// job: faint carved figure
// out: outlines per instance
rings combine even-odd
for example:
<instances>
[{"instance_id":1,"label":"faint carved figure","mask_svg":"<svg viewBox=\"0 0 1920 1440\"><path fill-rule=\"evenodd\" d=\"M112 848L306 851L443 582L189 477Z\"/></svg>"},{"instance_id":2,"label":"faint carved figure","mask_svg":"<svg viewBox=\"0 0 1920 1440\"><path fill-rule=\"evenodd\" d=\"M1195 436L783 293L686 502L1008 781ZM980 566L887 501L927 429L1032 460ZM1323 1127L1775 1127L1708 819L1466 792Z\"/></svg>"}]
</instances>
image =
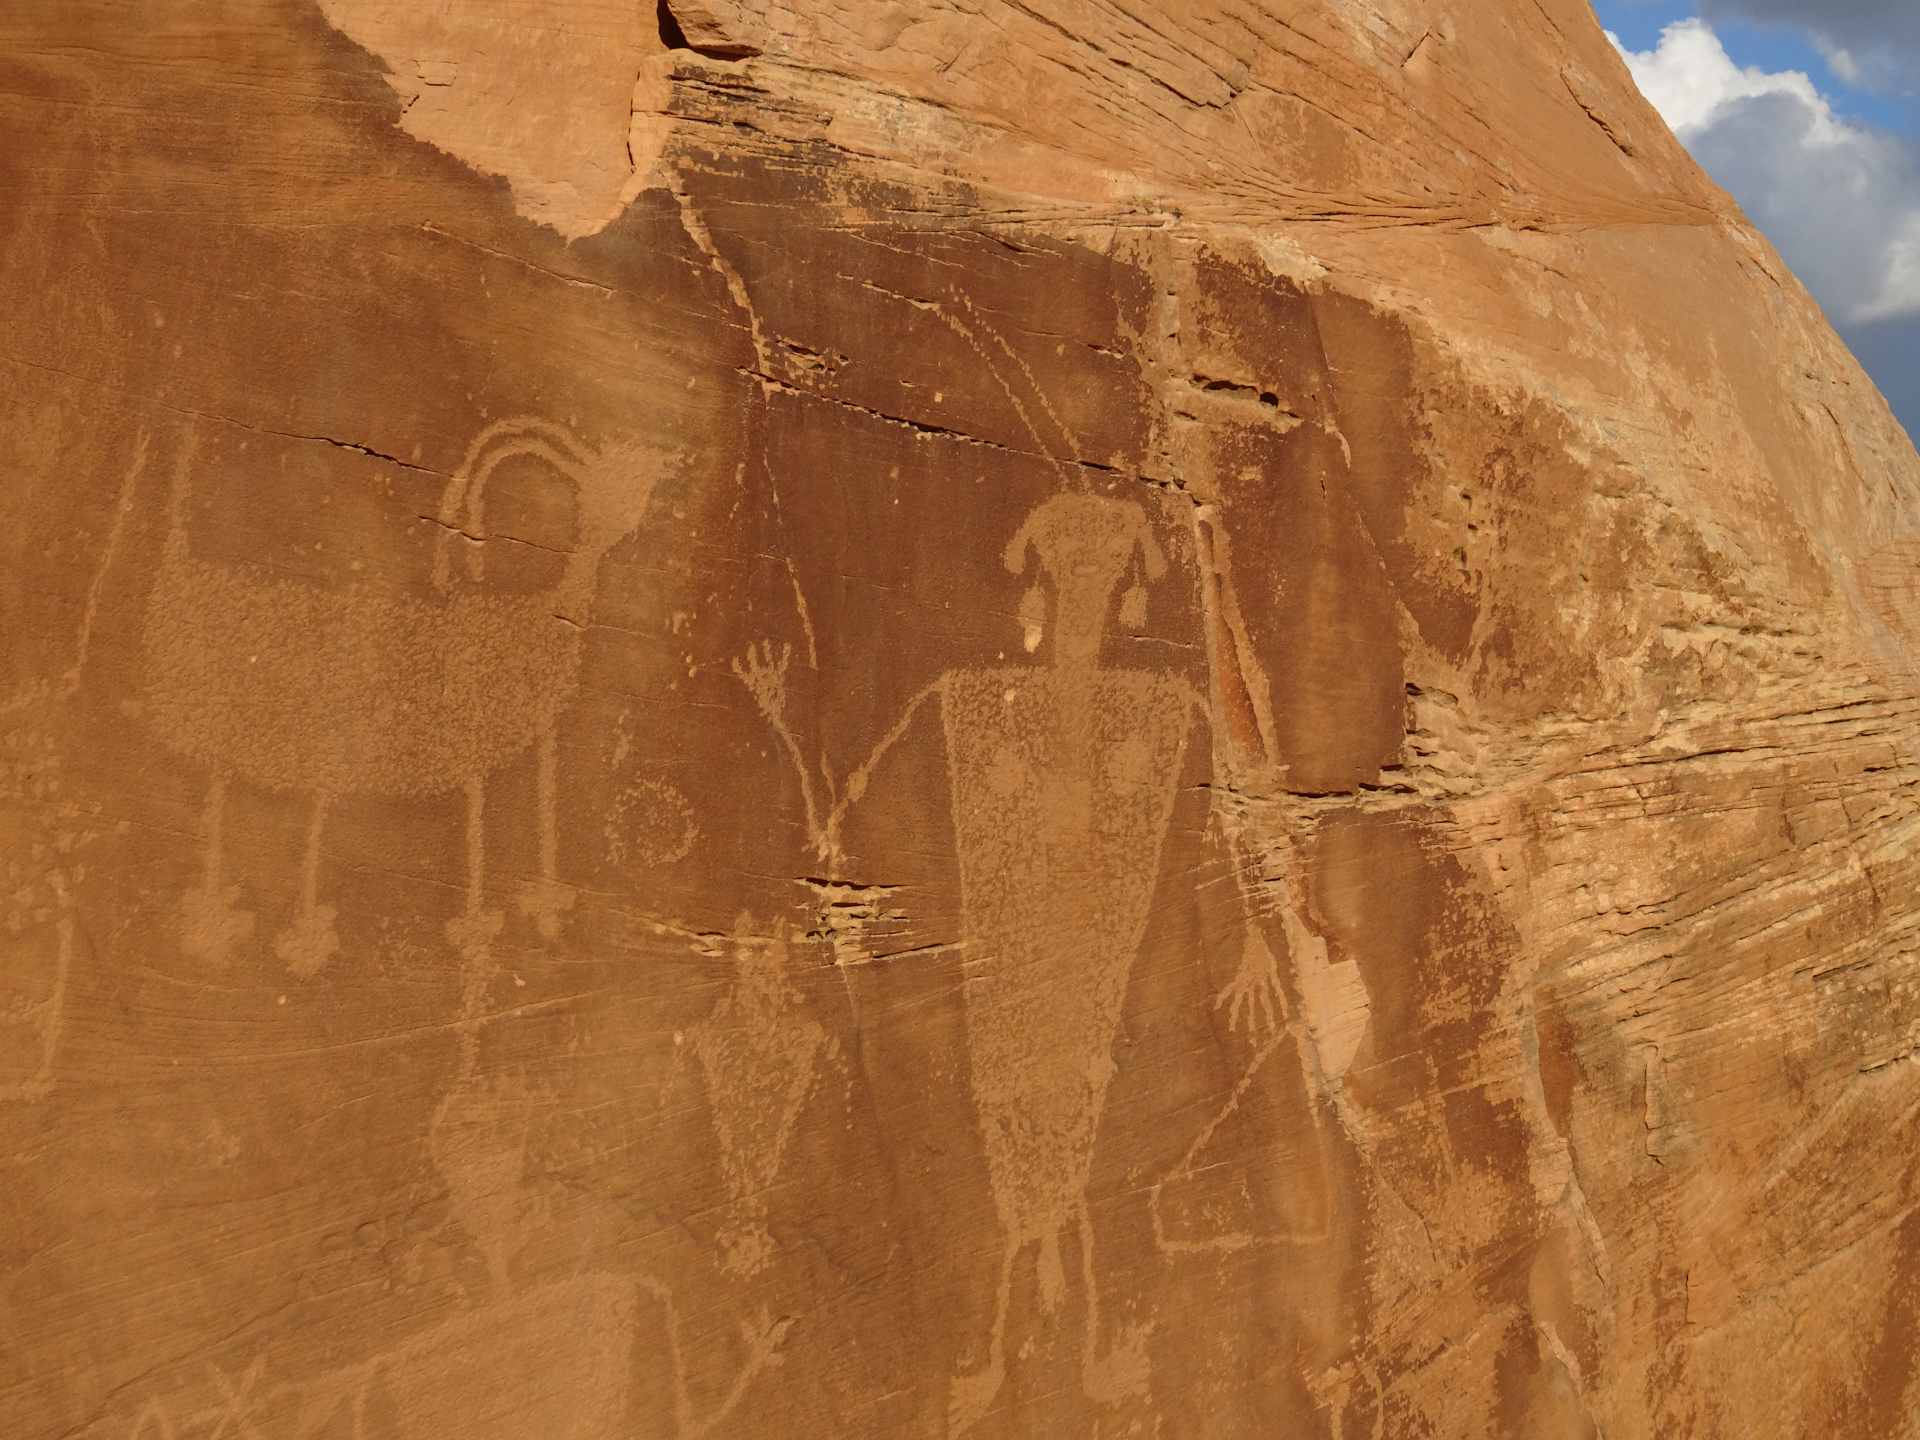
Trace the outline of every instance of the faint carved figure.
<instances>
[{"instance_id":1,"label":"faint carved figure","mask_svg":"<svg viewBox=\"0 0 1920 1440\"><path fill-rule=\"evenodd\" d=\"M678 1317L670 1290L651 1277L589 1272L527 1286L515 1284L514 1258L545 1229L544 1208L525 1188L525 1159L531 1125L551 1099L515 1075L487 1077L466 1066L431 1121L429 1142L434 1161L449 1185L454 1211L486 1263L487 1296L473 1308L431 1326L367 1361L284 1387L294 1417L288 1440L386 1440L387 1434L460 1436L464 1440L519 1440L531 1434L561 1440L599 1440L622 1433L631 1400L632 1349L638 1337L643 1297L663 1307L675 1405L672 1433L682 1440L699 1440L730 1416L759 1374L780 1362L779 1348L792 1321L763 1314L741 1328L747 1355L726 1397L705 1417L695 1416L685 1376ZM377 1431L373 1415L386 1417Z\"/></svg>"},{"instance_id":2,"label":"faint carved figure","mask_svg":"<svg viewBox=\"0 0 1920 1440\"><path fill-rule=\"evenodd\" d=\"M51 1093L75 955L82 938L77 913L77 891L88 873L84 853L102 834L95 809L72 798L64 784L50 714L33 726L17 721L0 734L0 1102L40 1100ZM34 709L47 708L43 695Z\"/></svg>"},{"instance_id":3,"label":"faint carved figure","mask_svg":"<svg viewBox=\"0 0 1920 1440\"><path fill-rule=\"evenodd\" d=\"M285 1387L294 1396L292 1440L331 1435L377 1440L369 1420L376 1397L393 1433L512 1440L532 1434L590 1440L617 1433L627 1411L638 1296L632 1283L609 1273L586 1273L524 1287L515 1284L513 1260L544 1228L543 1206L524 1186L529 1131L550 1098L515 1074L484 1076L463 1062L459 1076L434 1113L429 1130L430 1154L449 1187L452 1208L486 1265L487 1293L474 1307L410 1336L370 1360Z\"/></svg>"},{"instance_id":4,"label":"faint carved figure","mask_svg":"<svg viewBox=\"0 0 1920 1440\"><path fill-rule=\"evenodd\" d=\"M366 587L323 588L193 556L186 526L192 446L178 460L171 496L169 528L147 616L145 684L151 721L170 747L208 768L203 877L182 903L182 940L188 951L219 961L254 928L223 868L222 815L231 780L311 798L299 913L277 940L276 952L298 976L315 974L337 950L333 908L320 900L321 849L326 815L336 799L353 794L405 797L463 793L467 804L466 909L448 932L479 972L503 917L484 906L484 794L488 778L532 747L537 755L541 874L519 902L544 937L555 938L572 894L557 877L555 723L575 692L601 560L643 518L662 468L661 457L635 443L595 451L554 423L516 418L483 429L444 491L433 583L443 597L436 603L378 594ZM578 534L556 585L543 594L502 594L455 583L453 546L461 540L470 581L483 579L480 529L486 480L503 463L520 457L539 461L574 484Z\"/></svg>"},{"instance_id":5,"label":"faint carved figure","mask_svg":"<svg viewBox=\"0 0 1920 1440\"><path fill-rule=\"evenodd\" d=\"M460 1436L464 1440L601 1440L621 1433L631 1402L632 1351L638 1337L643 1297L653 1299L663 1311L674 1399L672 1434L679 1440L702 1440L735 1411L760 1373L781 1363L780 1349L793 1320L763 1311L740 1327L746 1356L723 1399L704 1417L694 1413L672 1291L653 1277L593 1271L527 1285L516 1274L516 1260L542 1237L549 1223L547 1207L527 1186L527 1158L533 1126L554 1099L516 1073L486 1074L478 1063L477 1035L486 1018L476 1014L463 1026L456 1074L428 1127L428 1151L447 1184L452 1210L485 1265L486 1293L473 1305L364 1361L264 1391L276 1415L292 1416L284 1440L388 1440L388 1436ZM225 1404L191 1413L185 1430L176 1428L173 1409L153 1399L139 1413L128 1440L199 1440L198 1427L213 1420L215 1436L255 1434L246 1417L263 1362L257 1360L238 1387L213 1368Z\"/></svg>"},{"instance_id":6,"label":"faint carved figure","mask_svg":"<svg viewBox=\"0 0 1920 1440\"><path fill-rule=\"evenodd\" d=\"M1311 1044L1320 1078L1335 1094L1362 1041L1370 1014L1370 1002L1357 966L1352 960L1331 961L1326 942L1310 922L1304 842L1312 823L1294 814L1281 813L1278 824L1250 825L1229 810L1215 812L1225 828L1237 870L1277 876L1281 899L1277 909L1304 1011L1300 1021ZM1215 768L1232 792L1271 798L1284 792L1285 759L1275 736L1268 679L1257 658L1235 593L1229 541L1217 506L1202 503L1193 510L1194 538L1200 569L1213 711L1222 718L1213 728Z\"/></svg>"},{"instance_id":7,"label":"faint carved figure","mask_svg":"<svg viewBox=\"0 0 1920 1440\"><path fill-rule=\"evenodd\" d=\"M753 1275L771 1259L772 1243L766 1227L769 1196L797 1122L822 1063L837 1056L835 1043L818 1022L797 1012L801 997L787 976L789 947L784 928L769 939L754 935L752 917L743 913L736 922L732 948L739 969L736 983L708 1017L691 1031L688 1042L704 1076L732 1211L723 1240L723 1268L737 1275Z\"/></svg>"},{"instance_id":8,"label":"faint carved figure","mask_svg":"<svg viewBox=\"0 0 1920 1440\"><path fill-rule=\"evenodd\" d=\"M127 1440L221 1440L230 1436L237 1440L259 1440L261 1433L253 1423L254 1395L265 1367L265 1356L259 1356L236 1381L216 1364L207 1364L209 1378L221 1397L216 1403L188 1414L183 1425L177 1425L172 1411L159 1400L150 1400L136 1418Z\"/></svg>"},{"instance_id":9,"label":"faint carved figure","mask_svg":"<svg viewBox=\"0 0 1920 1440\"><path fill-rule=\"evenodd\" d=\"M66 994L75 941L75 920L68 914L54 922L19 936L0 936L0 1101L39 1100L52 1092L56 1051L64 1022Z\"/></svg>"},{"instance_id":10,"label":"faint carved figure","mask_svg":"<svg viewBox=\"0 0 1920 1440\"><path fill-rule=\"evenodd\" d=\"M1149 1204L1157 1247L1170 1256L1321 1243L1332 1234L1332 1197L1323 1173L1318 1223L1260 1230L1212 1227L1205 1235L1179 1233L1166 1221L1167 1192L1188 1185L1213 1169L1207 1157L1216 1137L1245 1103L1261 1073L1288 1050L1345 1116L1343 1080L1365 1036L1372 1008L1356 963L1331 960L1326 941L1311 924L1304 842L1312 824L1282 805L1284 760L1275 736L1268 680L1255 654L1234 586L1229 539L1216 505L1202 502L1191 510L1209 670L1216 804L1211 818L1222 834L1250 915L1276 914L1303 1012L1295 1017L1277 978L1278 965L1258 925L1249 923L1240 975L1219 998L1236 1028L1244 1027L1255 1046L1220 1109L1202 1126L1176 1166L1150 1187ZM1250 876L1267 877L1261 890L1278 898L1255 903ZM1244 812L1251 797L1259 797L1265 813L1261 820ZM1318 1110L1308 1116L1316 1142L1321 1140Z\"/></svg>"},{"instance_id":11,"label":"faint carved figure","mask_svg":"<svg viewBox=\"0 0 1920 1440\"><path fill-rule=\"evenodd\" d=\"M96 806L83 804L68 792L56 739L69 725L66 706L79 691L89 657L106 575L119 550L149 447L143 432L121 484L83 604L70 664L56 685L36 680L0 704L0 889L0 1102L41 1100L52 1092L75 954L82 937L78 916L78 888L88 874L83 852L103 835Z\"/></svg>"},{"instance_id":12,"label":"faint carved figure","mask_svg":"<svg viewBox=\"0 0 1920 1440\"><path fill-rule=\"evenodd\" d=\"M1017 1260L1033 1248L1041 1305L1054 1311L1067 1291L1061 1239L1072 1232L1087 1304L1081 1376L1088 1396L1108 1403L1145 1390L1148 1330L1135 1326L1104 1347L1087 1190L1094 1142L1113 1068L1112 1051L1133 962L1144 935L1181 768L1201 697L1179 676L1105 666L1100 653L1116 599L1123 624L1144 626L1148 584L1162 577L1167 563L1137 503L1070 492L1042 502L1005 547L1005 569L1023 576L1037 559L1040 574L1018 607L1028 653L1039 651L1051 626L1050 662L951 669L915 698L822 818L808 805L817 850L829 859L840 855L839 823L929 697L941 702L961 886L961 940L970 1072L992 1189L1005 1237L992 1324L983 1361L951 1387L950 1428L958 1435L986 1414L1005 1380L1008 1312ZM1273 1023L1278 979L1270 953L1250 930L1244 971L1222 998L1238 1024ZM757 649L741 664L741 676L799 764L799 752L782 715L784 655Z\"/></svg>"}]
</instances>

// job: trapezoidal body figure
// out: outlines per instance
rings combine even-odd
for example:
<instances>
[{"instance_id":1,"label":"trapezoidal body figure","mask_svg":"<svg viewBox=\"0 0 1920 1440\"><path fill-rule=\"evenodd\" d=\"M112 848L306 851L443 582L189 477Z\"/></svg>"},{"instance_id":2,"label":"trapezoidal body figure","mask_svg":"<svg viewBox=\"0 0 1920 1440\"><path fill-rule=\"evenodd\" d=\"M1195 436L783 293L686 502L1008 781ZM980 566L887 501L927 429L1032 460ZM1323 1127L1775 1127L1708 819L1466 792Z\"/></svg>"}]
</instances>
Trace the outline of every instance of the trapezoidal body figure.
<instances>
[{"instance_id":1,"label":"trapezoidal body figure","mask_svg":"<svg viewBox=\"0 0 1920 1440\"><path fill-rule=\"evenodd\" d=\"M1067 492L1037 505L1005 548L1003 565L1016 576L1040 569L1019 610L1029 654L1048 646L1046 661L950 669L918 696L850 780L814 842L824 856L839 855L838 823L866 791L871 774L930 698L940 701L960 883L964 1013L971 1088L1004 1246L985 1358L952 1383L949 1408L950 1433L963 1434L988 1412L1005 1382L1007 1322L1017 1264L1032 1250L1041 1306L1053 1313L1067 1293L1062 1238L1075 1240L1086 1307L1081 1379L1088 1396L1107 1403L1144 1390L1147 1373L1144 1329L1103 1348L1087 1189L1096 1134L1113 1070L1112 1050L1134 959L1144 937L1180 772L1201 697L1179 676L1103 665L1101 654L1112 612L1133 629L1145 623L1146 583L1164 575L1167 563L1137 503ZM778 666L749 662L741 676L777 728L782 728Z\"/></svg>"},{"instance_id":2,"label":"trapezoidal body figure","mask_svg":"<svg viewBox=\"0 0 1920 1440\"><path fill-rule=\"evenodd\" d=\"M435 601L380 594L365 586L331 589L192 554L186 522L192 447L181 454L171 492L168 530L146 617L144 678L148 716L166 744L209 770L202 879L183 899L181 936L187 951L220 961L254 926L223 870L222 819L230 781L310 798L299 912L275 944L278 955L299 976L316 973L337 950L333 907L320 903L320 846L329 805L350 794L402 798L462 793L466 803L466 906L448 932L469 962L467 984L484 986L485 958L504 917L484 907L484 791L489 778L531 749L537 750L540 877L520 901L545 938L556 938L569 895L557 878L555 725L576 690L601 561L642 520L662 466L659 457L637 445L591 450L563 426L517 418L484 428L444 490L433 576ZM533 459L572 483L576 497L576 539L553 586L532 595L491 592L483 585L483 545L466 546L464 581L456 581L452 541L478 532L486 481L504 462Z\"/></svg>"},{"instance_id":3,"label":"trapezoidal body figure","mask_svg":"<svg viewBox=\"0 0 1920 1440\"><path fill-rule=\"evenodd\" d=\"M1143 1333L1103 1353L1087 1189L1094 1142L1113 1068L1112 1050L1133 962L1145 930L1196 700L1190 685L1177 676L1102 666L1100 654L1110 612L1137 554L1149 580L1164 574L1165 561L1139 505L1069 493L1039 505L1005 549L1005 568L1022 575L1034 557L1052 587L1051 663L998 665L950 671L940 685L960 874L967 1047L986 1160L1005 1243L986 1361L954 1384L949 1418L956 1433L972 1425L997 1396L1005 1372L1005 1331L1015 1265L1024 1250L1035 1249L1040 1303L1051 1310L1065 1294L1062 1233L1074 1230L1086 1294L1083 1383L1096 1400L1116 1400L1146 1381ZM1030 651L1043 641L1044 594L1036 583L1020 609ZM1120 605L1123 621L1144 621L1145 588L1137 576Z\"/></svg>"}]
</instances>

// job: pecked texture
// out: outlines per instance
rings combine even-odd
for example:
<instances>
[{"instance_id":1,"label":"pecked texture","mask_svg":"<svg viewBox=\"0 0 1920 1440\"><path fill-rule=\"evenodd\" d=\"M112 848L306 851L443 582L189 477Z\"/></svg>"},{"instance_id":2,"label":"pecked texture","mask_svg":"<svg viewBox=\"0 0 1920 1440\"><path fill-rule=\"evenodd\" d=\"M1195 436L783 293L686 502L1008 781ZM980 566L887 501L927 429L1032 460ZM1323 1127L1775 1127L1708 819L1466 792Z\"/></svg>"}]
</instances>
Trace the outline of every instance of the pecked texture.
<instances>
[{"instance_id":1,"label":"pecked texture","mask_svg":"<svg viewBox=\"0 0 1920 1440\"><path fill-rule=\"evenodd\" d=\"M0 24L0 1120L0 1417L27 1439L838 1436L1920 1436L1920 998L1915 723L1920 714L1920 457L1803 289L1643 102L1582 0L663 0L25 0Z\"/></svg>"}]
</instances>

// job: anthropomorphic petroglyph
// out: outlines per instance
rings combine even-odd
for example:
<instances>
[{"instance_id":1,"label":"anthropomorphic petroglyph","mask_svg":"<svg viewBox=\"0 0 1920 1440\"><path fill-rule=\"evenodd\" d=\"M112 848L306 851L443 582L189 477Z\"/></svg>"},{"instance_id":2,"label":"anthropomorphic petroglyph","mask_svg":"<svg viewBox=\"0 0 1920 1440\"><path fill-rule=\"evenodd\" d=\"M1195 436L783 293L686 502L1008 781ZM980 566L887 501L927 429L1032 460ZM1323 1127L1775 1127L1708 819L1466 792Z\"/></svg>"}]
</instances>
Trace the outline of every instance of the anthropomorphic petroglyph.
<instances>
[{"instance_id":1,"label":"anthropomorphic petroglyph","mask_svg":"<svg viewBox=\"0 0 1920 1440\"><path fill-rule=\"evenodd\" d=\"M940 685L960 870L970 1072L1005 1247L987 1352L979 1369L955 1381L950 1409L956 1433L984 1415L1004 1380L1006 1315L1017 1257L1034 1246L1041 1305L1055 1308L1065 1294L1062 1234L1074 1231L1088 1304L1082 1382L1094 1399L1113 1400L1145 1385L1145 1331L1133 1330L1103 1353L1091 1223L1085 1196L1095 1134L1112 1070L1112 1048L1132 963L1143 935L1194 709L1192 690L1177 677L1103 667L1100 653L1114 596L1138 560L1121 607L1123 622L1144 623L1145 583L1164 574L1165 560L1138 505L1070 493L1045 502L1022 525L1003 554L1009 573L1041 572L1019 606L1027 650L1039 649L1048 617L1041 577L1053 583L1051 664L992 666L948 672ZM865 789L858 771L848 789Z\"/></svg>"},{"instance_id":2,"label":"anthropomorphic petroglyph","mask_svg":"<svg viewBox=\"0 0 1920 1440\"><path fill-rule=\"evenodd\" d=\"M983 1417L1005 1381L1007 1319L1018 1261L1032 1249L1042 1307L1056 1311L1068 1288L1062 1241L1074 1242L1087 1305L1081 1376L1088 1396L1111 1403L1145 1388L1147 1330L1136 1327L1104 1344L1087 1191L1094 1141L1113 1068L1112 1051L1134 958L1144 935L1184 756L1203 700L1182 677L1103 665L1100 655L1112 613L1132 629L1145 624L1148 585L1165 574L1166 559L1137 503L1071 492L1043 502L1019 528L1002 556L1009 573L1035 576L1018 610L1026 651L1048 650L1046 662L951 669L916 697L822 816L808 804L816 849L829 860L840 855L839 825L928 699L939 699L960 868L962 961L970 1077L1004 1246L986 1355L953 1383L949 1420L956 1435ZM1241 974L1220 998L1236 1023L1255 1030L1278 1026L1280 1001L1272 956L1250 929ZM783 657L758 649L738 668L798 765L800 752L781 712Z\"/></svg>"},{"instance_id":3,"label":"anthropomorphic petroglyph","mask_svg":"<svg viewBox=\"0 0 1920 1440\"><path fill-rule=\"evenodd\" d=\"M786 973L790 949L784 928L768 938L754 934L751 916L743 914L736 922L732 945L739 978L711 1014L690 1032L687 1040L704 1077L732 1212L723 1238L723 1269L747 1276L765 1267L774 1247L766 1228L769 1197L799 1117L822 1065L836 1058L836 1044L818 1022L798 1012L801 997Z\"/></svg>"},{"instance_id":4,"label":"anthropomorphic petroglyph","mask_svg":"<svg viewBox=\"0 0 1920 1440\"><path fill-rule=\"evenodd\" d=\"M650 1307L659 1309L673 1400L672 1419L638 1432L702 1440L732 1415L762 1372L778 1365L791 1319L762 1312L739 1327L745 1355L725 1395L701 1416L692 1400L673 1292L652 1276L593 1271L525 1285L516 1277L516 1256L541 1235L543 1207L527 1187L526 1156L531 1130L553 1099L514 1074L485 1077L464 1068L430 1123L429 1149L450 1190L453 1213L485 1263L486 1292L465 1309L354 1365L278 1385L259 1385L261 1405L284 1419L286 1440L388 1440L389 1436L459 1435L465 1440L515 1440L526 1435L591 1440L628 1433L633 1354ZM199 1426L226 1413L219 1406L195 1408L178 1427L171 1411L155 1400L141 1411L132 1434L145 1440L201 1440ZM225 1406L244 1405L260 1378L257 1362L237 1386L222 1375Z\"/></svg>"},{"instance_id":5,"label":"anthropomorphic petroglyph","mask_svg":"<svg viewBox=\"0 0 1920 1440\"><path fill-rule=\"evenodd\" d=\"M1245 1030L1255 1045L1221 1107L1196 1134L1179 1163L1150 1188L1155 1241L1168 1255L1236 1252L1249 1248L1319 1243L1329 1235L1331 1198L1325 1194L1314 1223L1261 1230L1227 1228L1202 1235L1173 1234L1164 1215L1165 1195L1210 1168L1209 1149L1274 1061L1291 1054L1341 1108L1341 1083L1365 1034L1370 1005L1355 963L1330 961L1327 944L1309 920L1304 842L1310 827L1279 801L1284 763L1275 735L1268 680L1252 648L1235 590L1229 539L1215 504L1194 505L1191 516L1208 658L1213 767L1218 785L1211 821L1220 831L1250 909L1240 973L1220 996L1231 1023ZM1301 1007L1295 1016L1282 987L1265 981L1279 969L1259 921L1270 915L1275 918ZM1269 877L1262 903L1254 904L1249 880L1254 876Z\"/></svg>"},{"instance_id":6,"label":"anthropomorphic petroglyph","mask_svg":"<svg viewBox=\"0 0 1920 1440\"><path fill-rule=\"evenodd\" d=\"M470 1305L358 1363L284 1383L260 1385L257 1364L243 1380L289 1440L383 1440L390 1435L455 1434L491 1440L534 1434L592 1440L619 1432L629 1408L631 1362L642 1293L629 1279L598 1271L522 1285L515 1272L515 1259L544 1229L543 1204L526 1182L526 1157L533 1128L552 1106L552 1097L514 1072L485 1076L463 1062L459 1075L435 1111L428 1132L429 1151L448 1188L452 1214L484 1264L484 1291ZM167 1429L166 1410L150 1404L138 1423L171 1440L199 1440L199 1429Z\"/></svg>"},{"instance_id":7,"label":"anthropomorphic petroglyph","mask_svg":"<svg viewBox=\"0 0 1920 1440\"><path fill-rule=\"evenodd\" d=\"M466 905L449 934L480 972L503 917L485 906L484 799L488 778L534 748L537 766L540 876L520 901L544 938L555 938L571 894L558 880L556 726L576 687L601 561L642 520L665 464L639 444L591 450L561 426L519 418L486 427L444 492L433 581L443 597L437 604L379 595L363 587L330 590L194 557L186 518L194 447L184 446L175 468L167 536L147 613L145 681L149 714L164 741L208 769L203 875L182 904L182 940L189 951L218 961L252 932L253 920L224 871L222 824L227 786L234 780L310 798L299 911L275 947L294 974L313 975L337 950L333 908L320 901L321 845L329 806L357 793L401 797L464 793L467 811ZM539 461L575 486L578 534L557 583L543 594L498 594L481 589L484 546L464 545L468 584L455 583L454 540L479 541L486 479L502 464L520 457Z\"/></svg>"}]
</instances>

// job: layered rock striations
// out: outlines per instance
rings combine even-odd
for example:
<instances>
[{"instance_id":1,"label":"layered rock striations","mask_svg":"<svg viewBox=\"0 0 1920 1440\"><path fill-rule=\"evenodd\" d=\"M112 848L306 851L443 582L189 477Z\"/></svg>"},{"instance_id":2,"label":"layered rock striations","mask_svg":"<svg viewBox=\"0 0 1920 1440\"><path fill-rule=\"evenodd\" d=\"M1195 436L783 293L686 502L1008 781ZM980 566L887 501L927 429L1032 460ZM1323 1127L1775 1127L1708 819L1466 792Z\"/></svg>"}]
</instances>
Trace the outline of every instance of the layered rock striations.
<instances>
[{"instance_id":1,"label":"layered rock striations","mask_svg":"<svg viewBox=\"0 0 1920 1440\"><path fill-rule=\"evenodd\" d=\"M29 0L0 19L0 462L0 1429L35 1439L776 1436L1896 1436L1920 1434L1916 721L1920 698L1920 458L1799 284L1642 101L1582 0L969 0L948 4Z\"/></svg>"}]
</instances>

